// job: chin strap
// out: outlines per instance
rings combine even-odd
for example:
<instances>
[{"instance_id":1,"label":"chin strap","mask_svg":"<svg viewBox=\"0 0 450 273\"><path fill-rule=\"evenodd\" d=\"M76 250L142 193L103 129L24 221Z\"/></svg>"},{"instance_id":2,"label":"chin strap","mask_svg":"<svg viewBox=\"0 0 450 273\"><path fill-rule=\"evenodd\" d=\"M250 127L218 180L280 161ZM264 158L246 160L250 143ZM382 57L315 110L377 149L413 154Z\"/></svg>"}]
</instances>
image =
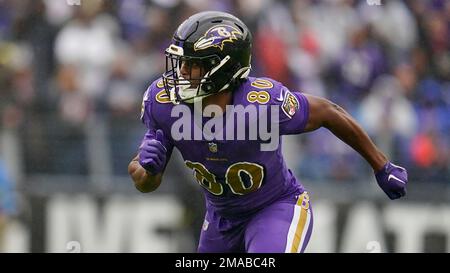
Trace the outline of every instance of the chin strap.
<instances>
[{"instance_id":1,"label":"chin strap","mask_svg":"<svg viewBox=\"0 0 450 273\"><path fill-rule=\"evenodd\" d=\"M230 85L230 83L235 82L233 81L237 78L243 79L247 78L250 72L251 68L251 66L247 67L244 67L240 69L233 75L232 80L221 88L218 92L220 92L227 89Z\"/></svg>"},{"instance_id":2,"label":"chin strap","mask_svg":"<svg viewBox=\"0 0 450 273\"><path fill-rule=\"evenodd\" d=\"M231 58L228 54L226 57L222 59L218 65L213 68L204 75L204 79L205 77L209 77L213 74L228 62Z\"/></svg>"}]
</instances>

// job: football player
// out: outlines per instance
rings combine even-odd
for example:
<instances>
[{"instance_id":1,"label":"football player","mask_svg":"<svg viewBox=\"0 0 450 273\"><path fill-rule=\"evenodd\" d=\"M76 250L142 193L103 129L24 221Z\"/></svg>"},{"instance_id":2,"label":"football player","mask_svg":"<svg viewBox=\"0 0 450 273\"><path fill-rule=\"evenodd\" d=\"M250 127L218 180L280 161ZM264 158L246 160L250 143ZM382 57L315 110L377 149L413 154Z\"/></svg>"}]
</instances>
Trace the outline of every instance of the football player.
<instances>
[{"instance_id":1,"label":"football player","mask_svg":"<svg viewBox=\"0 0 450 273\"><path fill-rule=\"evenodd\" d=\"M271 78L249 76L251 59L252 36L247 27L241 20L227 13L208 11L192 15L178 27L166 52L166 71L161 78L152 83L144 94L141 119L147 128L137 155L129 164L128 171L138 191L149 192L156 190L161 183L164 171L174 146L180 151L187 167L192 169L194 177L203 188L206 200L206 213L200 236L198 252L304 252L312 233L313 217L310 198L304 187L286 166L281 150L281 145L270 151L262 151L260 144L264 142L261 138L244 140L223 138L212 139L175 138L173 128L180 116L173 115L173 110L180 106L193 110L189 119L194 120L196 102L201 102L201 110L210 105L217 105L227 115L227 105L256 106L272 106L279 110L278 116L268 116L272 126L278 126L280 135L298 134L324 127L350 146L364 158L373 169L377 183L390 199L396 199L406 195L407 171L403 168L393 164L374 144L363 130L345 110L326 99L290 90ZM204 117L198 122L190 122L190 133L209 120ZM247 127L256 120L245 120L243 124ZM226 118L224 123L234 120Z\"/></svg>"}]
</instances>

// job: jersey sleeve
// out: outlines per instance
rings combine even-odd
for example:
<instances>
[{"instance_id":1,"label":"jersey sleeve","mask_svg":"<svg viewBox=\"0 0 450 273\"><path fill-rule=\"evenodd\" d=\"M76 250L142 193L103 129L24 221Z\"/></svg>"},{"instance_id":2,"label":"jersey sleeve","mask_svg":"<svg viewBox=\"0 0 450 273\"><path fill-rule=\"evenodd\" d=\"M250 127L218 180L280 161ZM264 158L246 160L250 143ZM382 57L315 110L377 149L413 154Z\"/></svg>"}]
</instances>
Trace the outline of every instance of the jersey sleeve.
<instances>
[{"instance_id":1,"label":"jersey sleeve","mask_svg":"<svg viewBox=\"0 0 450 273\"><path fill-rule=\"evenodd\" d=\"M159 129L163 130L164 134L163 144L167 151L167 162L171 155L174 146L172 141L169 137L170 131L165 130L158 122L155 118L157 114L158 109L154 106L152 94L152 90L155 84L153 83L146 91L143 97L141 111L141 115L140 119L144 124L146 126L147 130L142 140L143 141L156 138L156 131Z\"/></svg>"},{"instance_id":2,"label":"jersey sleeve","mask_svg":"<svg viewBox=\"0 0 450 273\"><path fill-rule=\"evenodd\" d=\"M266 77L261 77L259 78L251 78L244 88L246 89L246 97L247 103L257 103L260 105L266 105L270 106L270 120L271 126L277 125L280 135L300 134L305 130L309 116L309 104L305 95L300 92L292 92L280 82ZM276 112L272 112L274 106L277 111Z\"/></svg>"},{"instance_id":3,"label":"jersey sleeve","mask_svg":"<svg viewBox=\"0 0 450 273\"><path fill-rule=\"evenodd\" d=\"M280 106L279 119L279 125L280 135L284 135L299 134L303 132L306 126L309 116L309 104L307 99L305 95L300 92L292 92L287 88L283 86L280 91L280 96L282 96L283 100L278 102Z\"/></svg>"},{"instance_id":4,"label":"jersey sleeve","mask_svg":"<svg viewBox=\"0 0 450 273\"><path fill-rule=\"evenodd\" d=\"M142 102L140 119L149 130L156 128L156 122L152 114L152 109L151 90L153 85L151 85L145 92L143 96Z\"/></svg>"},{"instance_id":5,"label":"jersey sleeve","mask_svg":"<svg viewBox=\"0 0 450 273\"><path fill-rule=\"evenodd\" d=\"M272 115L271 119L272 124L277 124L279 129L279 134L284 135L299 134L303 132L306 126L309 116L309 104L305 95L300 92L293 92L277 81L271 80L273 87L270 91L270 105L277 106L278 112L278 117Z\"/></svg>"}]
</instances>

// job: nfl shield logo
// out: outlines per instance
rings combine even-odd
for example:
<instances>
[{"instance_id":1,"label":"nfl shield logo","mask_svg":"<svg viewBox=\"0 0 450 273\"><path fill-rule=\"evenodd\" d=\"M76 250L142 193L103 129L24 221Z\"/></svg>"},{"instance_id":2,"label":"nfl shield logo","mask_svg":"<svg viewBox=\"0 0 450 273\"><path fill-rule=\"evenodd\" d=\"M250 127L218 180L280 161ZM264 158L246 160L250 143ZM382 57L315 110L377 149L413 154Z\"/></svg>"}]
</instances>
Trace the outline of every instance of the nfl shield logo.
<instances>
[{"instance_id":1,"label":"nfl shield logo","mask_svg":"<svg viewBox=\"0 0 450 273\"><path fill-rule=\"evenodd\" d=\"M217 145L218 144L214 143L210 142L212 143L208 143L209 147L209 151L213 153L216 153L218 150Z\"/></svg>"}]
</instances>

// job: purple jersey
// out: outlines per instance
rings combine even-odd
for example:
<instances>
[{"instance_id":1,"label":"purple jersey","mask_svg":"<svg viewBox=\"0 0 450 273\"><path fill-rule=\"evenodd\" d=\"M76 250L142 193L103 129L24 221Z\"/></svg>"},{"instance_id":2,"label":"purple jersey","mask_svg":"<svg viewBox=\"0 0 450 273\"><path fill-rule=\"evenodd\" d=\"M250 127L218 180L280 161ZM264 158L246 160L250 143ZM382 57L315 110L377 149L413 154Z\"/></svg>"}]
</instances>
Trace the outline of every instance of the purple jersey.
<instances>
[{"instance_id":1,"label":"purple jersey","mask_svg":"<svg viewBox=\"0 0 450 273\"><path fill-rule=\"evenodd\" d=\"M186 165L193 170L194 177L204 190L208 208L221 216L231 219L241 219L278 200L294 194L300 194L305 190L286 165L281 152L281 137L278 147L271 151L261 151L261 144L266 141L260 139L246 140L208 140L204 138L200 140L184 139L179 140L173 137L172 130L180 116L171 116L173 108L178 107L170 102L164 90L162 80L159 79L152 83L144 95L141 119L148 129L145 138L154 138L156 129L163 129L165 137L163 143L168 151L168 159L174 146L180 151ZM309 110L308 101L303 94L290 91L280 83L268 78L257 78L249 77L238 89L233 92L233 105L254 105L258 110L262 106L276 106L279 118L270 117L271 111L267 111L269 115L268 120L273 123L276 118L279 128L279 135L298 134L303 131L307 123ZM196 126L204 125L210 119L204 118L196 124L192 110L190 119L193 133ZM249 127L258 120L244 120L244 126ZM231 120L224 118L222 129L215 128L216 133L226 127L226 123ZM192 105L182 105L186 108L193 109Z\"/></svg>"}]
</instances>

